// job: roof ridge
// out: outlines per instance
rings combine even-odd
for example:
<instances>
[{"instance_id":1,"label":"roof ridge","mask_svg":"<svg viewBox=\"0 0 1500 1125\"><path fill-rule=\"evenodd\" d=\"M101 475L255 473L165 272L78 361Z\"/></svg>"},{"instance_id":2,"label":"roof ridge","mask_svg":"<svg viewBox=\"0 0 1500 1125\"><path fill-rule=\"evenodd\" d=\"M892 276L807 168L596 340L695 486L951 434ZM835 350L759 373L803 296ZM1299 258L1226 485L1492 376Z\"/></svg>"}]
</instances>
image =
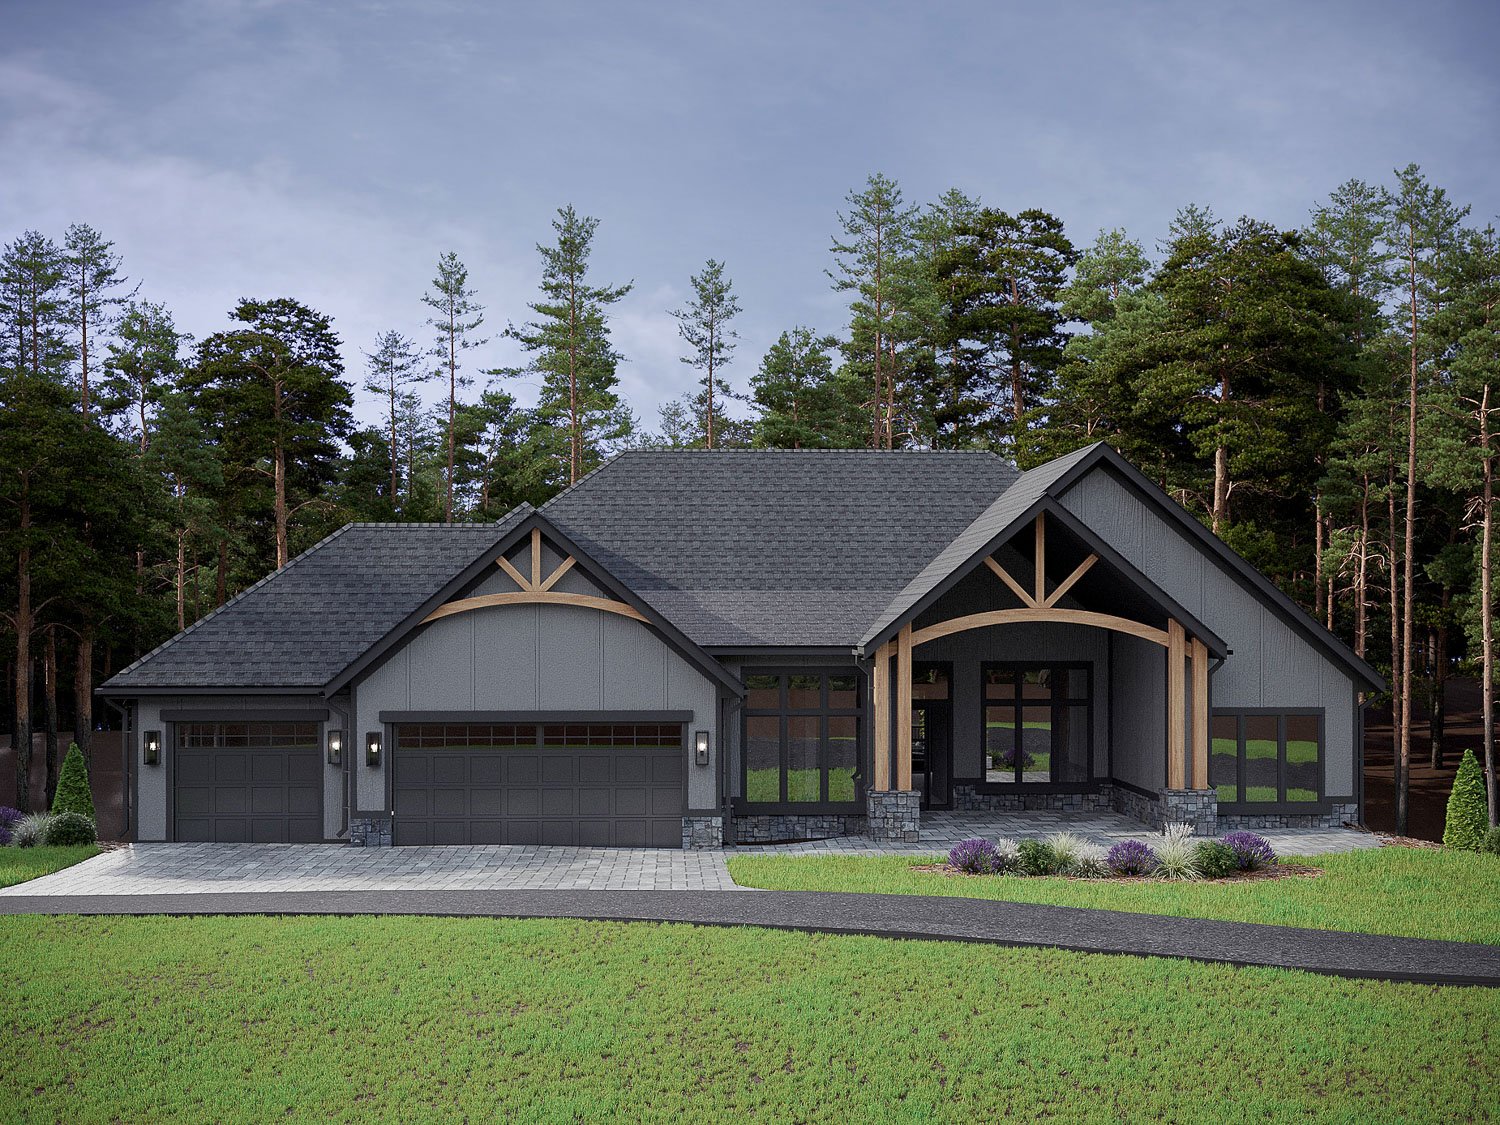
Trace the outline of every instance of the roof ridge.
<instances>
[{"instance_id":1,"label":"roof ridge","mask_svg":"<svg viewBox=\"0 0 1500 1125\"><path fill-rule=\"evenodd\" d=\"M110 679L126 675L157 655L225 612L253 592L271 581L348 531L357 525L350 521L288 561L284 566L274 569L217 607L190 624L112 675Z\"/></svg>"}]
</instances>

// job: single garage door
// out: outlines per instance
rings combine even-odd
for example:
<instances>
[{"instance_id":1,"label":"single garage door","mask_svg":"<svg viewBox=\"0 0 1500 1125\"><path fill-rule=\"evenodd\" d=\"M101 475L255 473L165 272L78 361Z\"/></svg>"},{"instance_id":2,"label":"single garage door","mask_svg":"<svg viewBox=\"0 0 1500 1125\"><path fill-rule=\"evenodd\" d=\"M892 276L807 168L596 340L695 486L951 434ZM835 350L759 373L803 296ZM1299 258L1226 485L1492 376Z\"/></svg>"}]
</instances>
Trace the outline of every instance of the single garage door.
<instances>
[{"instance_id":1,"label":"single garage door","mask_svg":"<svg viewBox=\"0 0 1500 1125\"><path fill-rule=\"evenodd\" d=\"M395 727L393 840L397 845L512 844L637 847L680 847L684 788L683 727L678 724L595 724L568 725L404 724Z\"/></svg>"},{"instance_id":2,"label":"single garage door","mask_svg":"<svg viewBox=\"0 0 1500 1125\"><path fill-rule=\"evenodd\" d=\"M174 838L179 841L299 843L322 842L320 728L316 722L179 723L173 771L173 806Z\"/></svg>"}]
</instances>

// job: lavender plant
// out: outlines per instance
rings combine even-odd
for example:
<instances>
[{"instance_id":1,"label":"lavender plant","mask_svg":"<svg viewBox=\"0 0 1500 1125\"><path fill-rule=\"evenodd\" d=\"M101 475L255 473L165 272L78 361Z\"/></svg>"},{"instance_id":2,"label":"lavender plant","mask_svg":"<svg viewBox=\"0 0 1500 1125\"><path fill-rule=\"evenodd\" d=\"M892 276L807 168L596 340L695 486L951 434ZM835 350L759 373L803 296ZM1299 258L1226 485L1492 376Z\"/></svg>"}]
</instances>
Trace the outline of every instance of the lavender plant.
<instances>
[{"instance_id":1,"label":"lavender plant","mask_svg":"<svg viewBox=\"0 0 1500 1125\"><path fill-rule=\"evenodd\" d=\"M1130 876L1150 874L1157 865L1157 857L1155 851L1149 844L1136 840L1126 840L1114 844L1107 853L1106 863L1110 871L1120 876Z\"/></svg>"},{"instance_id":2,"label":"lavender plant","mask_svg":"<svg viewBox=\"0 0 1500 1125\"><path fill-rule=\"evenodd\" d=\"M1239 870L1256 870L1277 864L1278 858L1271 844L1263 837L1255 833L1246 831L1236 831L1223 836L1223 841L1234 853Z\"/></svg>"},{"instance_id":3,"label":"lavender plant","mask_svg":"<svg viewBox=\"0 0 1500 1125\"><path fill-rule=\"evenodd\" d=\"M984 838L971 838L958 842L948 853L947 861L950 866L970 874L997 874L1003 869L1003 861L999 852L994 844Z\"/></svg>"}]
</instances>

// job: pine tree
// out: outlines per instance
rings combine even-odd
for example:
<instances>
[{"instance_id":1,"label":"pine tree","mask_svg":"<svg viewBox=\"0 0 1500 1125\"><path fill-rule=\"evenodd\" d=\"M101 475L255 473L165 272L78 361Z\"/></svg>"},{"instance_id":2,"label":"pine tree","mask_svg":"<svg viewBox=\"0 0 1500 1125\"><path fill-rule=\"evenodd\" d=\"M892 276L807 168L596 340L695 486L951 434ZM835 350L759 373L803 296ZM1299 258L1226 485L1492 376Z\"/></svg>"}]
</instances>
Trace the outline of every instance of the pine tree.
<instances>
[{"instance_id":1,"label":"pine tree","mask_svg":"<svg viewBox=\"0 0 1500 1125\"><path fill-rule=\"evenodd\" d=\"M400 510L400 472L401 458L398 446L398 410L402 394L411 386L427 381L432 376L421 369L421 356L416 349L415 343L396 330L388 330L378 335L375 352L366 353L368 373L362 389L385 400L388 417L389 505L393 513Z\"/></svg>"},{"instance_id":2,"label":"pine tree","mask_svg":"<svg viewBox=\"0 0 1500 1125\"><path fill-rule=\"evenodd\" d=\"M487 342L472 335L483 323L483 307L473 300L475 291L467 287L468 271L455 253L450 251L440 255L437 275L432 283L432 290L421 299L436 312L427 322L435 331L435 343L428 354L437 359L448 384L447 453L444 511L445 522L453 523L458 391L471 385L472 377L462 374L461 353Z\"/></svg>"},{"instance_id":3,"label":"pine tree","mask_svg":"<svg viewBox=\"0 0 1500 1125\"><path fill-rule=\"evenodd\" d=\"M699 384L702 390L695 396L707 450L715 448L716 421L727 399L738 397L722 377L722 369L729 364L736 346L737 333L731 325L733 318L741 311L730 280L725 276L723 263L709 258L701 272L690 278L694 298L686 309L675 310L671 314L678 322L680 335L692 350L692 354L680 359L700 372Z\"/></svg>"},{"instance_id":4,"label":"pine tree","mask_svg":"<svg viewBox=\"0 0 1500 1125\"><path fill-rule=\"evenodd\" d=\"M621 358L610 341L607 310L631 291L633 283L617 286L595 286L588 281L588 261L599 220L579 215L571 204L560 209L552 225L557 237L555 246L536 246L543 259L542 300L529 305L538 319L506 332L533 356L528 367L497 372L512 377L528 374L540 377L541 387L534 418L552 434L537 435L540 446L566 462L566 482L571 484L601 461L608 446L629 436L635 422L627 406L618 398L616 367Z\"/></svg>"},{"instance_id":5,"label":"pine tree","mask_svg":"<svg viewBox=\"0 0 1500 1125\"><path fill-rule=\"evenodd\" d=\"M1442 842L1446 848L1478 850L1492 821L1487 805L1484 783L1478 762L1471 749L1465 751L1453 783L1446 809L1445 825Z\"/></svg>"},{"instance_id":6,"label":"pine tree","mask_svg":"<svg viewBox=\"0 0 1500 1125\"><path fill-rule=\"evenodd\" d=\"M850 209L838 216L844 240L834 239L831 248L837 260L835 271L827 271L837 291L853 292L849 339L844 346L852 374L865 376L869 386L870 448L893 448L895 444L895 406L898 396L895 349L897 307L894 294L898 264L910 251L910 230L916 210L905 205L898 183L877 172L868 178L864 189L845 196Z\"/></svg>"},{"instance_id":7,"label":"pine tree","mask_svg":"<svg viewBox=\"0 0 1500 1125\"><path fill-rule=\"evenodd\" d=\"M91 360L98 351L99 333L110 323L112 311L134 296L135 290L122 294L114 292L128 281L120 271L121 257L113 251L113 244L88 224L73 224L66 231L64 241L64 260L68 295L67 316L77 337L81 413L87 419L91 412Z\"/></svg>"},{"instance_id":8,"label":"pine tree","mask_svg":"<svg viewBox=\"0 0 1500 1125\"><path fill-rule=\"evenodd\" d=\"M68 373L72 352L66 337L65 263L63 254L52 240L35 231L28 231L0 250L0 369L63 381Z\"/></svg>"},{"instance_id":9,"label":"pine tree","mask_svg":"<svg viewBox=\"0 0 1500 1125\"><path fill-rule=\"evenodd\" d=\"M108 346L109 353L99 387L99 405L103 414L122 418L127 429L134 429L140 453L147 451L154 418L164 398L173 392L183 367L180 357L181 346L192 338L177 331L171 312L163 305L143 301L128 303L116 327L115 339Z\"/></svg>"},{"instance_id":10,"label":"pine tree","mask_svg":"<svg viewBox=\"0 0 1500 1125\"><path fill-rule=\"evenodd\" d=\"M208 439L202 424L194 414L185 395L171 393L162 400L156 422L156 438L145 452L146 467L166 491L167 501L162 517L163 529L175 548L170 568L177 631L185 629L189 618L187 601L190 578L197 572L199 549L224 532L216 522L217 506L212 498L224 485L223 470L216 445Z\"/></svg>"},{"instance_id":11,"label":"pine tree","mask_svg":"<svg viewBox=\"0 0 1500 1125\"><path fill-rule=\"evenodd\" d=\"M782 334L764 356L758 372L751 378L752 400L759 414L754 424L753 445L769 448L853 447L862 443L866 421L861 415L859 385L852 385L848 372L835 373L829 352L839 344L834 336L817 336L810 327L798 326Z\"/></svg>"}]
</instances>

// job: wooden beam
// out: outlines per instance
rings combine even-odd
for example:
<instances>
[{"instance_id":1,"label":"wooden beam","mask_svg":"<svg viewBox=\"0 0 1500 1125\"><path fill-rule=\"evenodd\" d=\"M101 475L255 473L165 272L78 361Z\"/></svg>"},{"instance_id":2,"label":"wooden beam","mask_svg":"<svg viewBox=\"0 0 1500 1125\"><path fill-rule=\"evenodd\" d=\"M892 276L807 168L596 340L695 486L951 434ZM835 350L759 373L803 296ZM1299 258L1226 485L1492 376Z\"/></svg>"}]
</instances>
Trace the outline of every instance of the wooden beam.
<instances>
[{"instance_id":1,"label":"wooden beam","mask_svg":"<svg viewBox=\"0 0 1500 1125\"><path fill-rule=\"evenodd\" d=\"M596 596L552 591L523 590L514 592L481 595L447 603L437 608L423 620L424 624L445 617L478 609L496 606L534 604L571 606L594 609L623 616L647 623L647 618L628 604Z\"/></svg>"},{"instance_id":2,"label":"wooden beam","mask_svg":"<svg viewBox=\"0 0 1500 1125\"><path fill-rule=\"evenodd\" d=\"M1192 755L1192 787L1199 789L1209 789L1209 775L1208 771L1210 728L1209 697L1209 668L1208 651L1205 643L1196 637L1191 640L1192 695L1191 747Z\"/></svg>"},{"instance_id":3,"label":"wooden beam","mask_svg":"<svg viewBox=\"0 0 1500 1125\"><path fill-rule=\"evenodd\" d=\"M562 577L575 565L576 559L571 555L566 557L563 561L539 587L540 591L545 592L551 590Z\"/></svg>"},{"instance_id":4,"label":"wooden beam","mask_svg":"<svg viewBox=\"0 0 1500 1125\"><path fill-rule=\"evenodd\" d=\"M873 791L887 792L891 789L889 670L892 647L888 642L876 651L872 671L871 694L871 708L873 728L872 750L873 758Z\"/></svg>"},{"instance_id":5,"label":"wooden beam","mask_svg":"<svg viewBox=\"0 0 1500 1125\"><path fill-rule=\"evenodd\" d=\"M1043 603L1043 608L1050 608L1056 605L1063 596L1081 579L1098 560L1097 554L1091 554L1061 583L1056 587Z\"/></svg>"},{"instance_id":6,"label":"wooden beam","mask_svg":"<svg viewBox=\"0 0 1500 1125\"><path fill-rule=\"evenodd\" d=\"M541 586L541 551L542 541L540 529L534 527L531 532L530 542L531 550L531 579L530 586L534 589Z\"/></svg>"},{"instance_id":7,"label":"wooden beam","mask_svg":"<svg viewBox=\"0 0 1500 1125\"><path fill-rule=\"evenodd\" d=\"M987 556L984 560L986 564L1011 590L1022 601L1023 605L1030 607L1037 607L1037 603L1018 581L1012 576L992 557Z\"/></svg>"},{"instance_id":8,"label":"wooden beam","mask_svg":"<svg viewBox=\"0 0 1500 1125\"><path fill-rule=\"evenodd\" d=\"M1132 620L1090 611L1055 608L1028 607L1013 609L987 611L936 623L915 631L912 636L913 647L953 634L990 626L1024 622L1055 622L1085 625L1131 635L1165 647L1169 644L1168 632Z\"/></svg>"},{"instance_id":9,"label":"wooden beam","mask_svg":"<svg viewBox=\"0 0 1500 1125\"><path fill-rule=\"evenodd\" d=\"M1044 514L1039 513L1035 518L1035 605L1046 605L1046 560L1045 521Z\"/></svg>"},{"instance_id":10,"label":"wooden beam","mask_svg":"<svg viewBox=\"0 0 1500 1125\"><path fill-rule=\"evenodd\" d=\"M502 555L496 561L498 566L524 591L529 591L535 589L527 578Z\"/></svg>"},{"instance_id":11,"label":"wooden beam","mask_svg":"<svg viewBox=\"0 0 1500 1125\"><path fill-rule=\"evenodd\" d=\"M912 718L913 680L912 655L912 626L907 622L898 635L897 648L896 721L897 750L896 759L896 787L903 791L912 789L912 759L913 741Z\"/></svg>"},{"instance_id":12,"label":"wooden beam","mask_svg":"<svg viewBox=\"0 0 1500 1125\"><path fill-rule=\"evenodd\" d=\"M1167 784L1170 789L1186 789L1185 704L1185 634L1181 624L1173 619L1168 621L1167 680Z\"/></svg>"}]
</instances>

